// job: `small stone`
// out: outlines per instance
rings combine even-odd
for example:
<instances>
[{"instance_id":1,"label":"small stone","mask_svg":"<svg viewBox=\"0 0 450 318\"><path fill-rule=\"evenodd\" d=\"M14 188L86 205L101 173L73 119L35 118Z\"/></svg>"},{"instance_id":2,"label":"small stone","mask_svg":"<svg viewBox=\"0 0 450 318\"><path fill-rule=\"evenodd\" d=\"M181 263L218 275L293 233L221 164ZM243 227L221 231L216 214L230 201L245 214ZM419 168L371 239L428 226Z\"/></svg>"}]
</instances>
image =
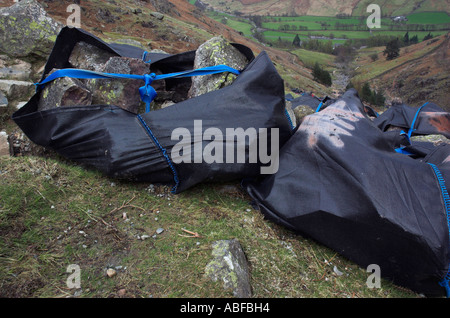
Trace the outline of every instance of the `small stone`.
<instances>
[{"instance_id":1,"label":"small stone","mask_svg":"<svg viewBox=\"0 0 450 318\"><path fill-rule=\"evenodd\" d=\"M106 272L107 276L111 278L112 277L114 277L117 273L115 269L109 268L108 268Z\"/></svg>"},{"instance_id":2,"label":"small stone","mask_svg":"<svg viewBox=\"0 0 450 318\"><path fill-rule=\"evenodd\" d=\"M159 20L163 20L164 18L164 14L157 12L152 12L149 14Z\"/></svg>"},{"instance_id":3,"label":"small stone","mask_svg":"<svg viewBox=\"0 0 450 318\"><path fill-rule=\"evenodd\" d=\"M9 145L7 133L5 131L1 131L0 134L0 156L10 156L10 145Z\"/></svg>"},{"instance_id":4,"label":"small stone","mask_svg":"<svg viewBox=\"0 0 450 318\"><path fill-rule=\"evenodd\" d=\"M158 228L156 231L157 234L161 234L164 230L163 228Z\"/></svg>"},{"instance_id":5,"label":"small stone","mask_svg":"<svg viewBox=\"0 0 450 318\"><path fill-rule=\"evenodd\" d=\"M145 234L141 236L141 240L146 240L144 239L150 238L150 236Z\"/></svg>"},{"instance_id":6,"label":"small stone","mask_svg":"<svg viewBox=\"0 0 450 318\"><path fill-rule=\"evenodd\" d=\"M232 289L234 297L243 298L247 298L252 296L249 270L247 260L244 252L238 240L233 239L231 240L222 240L214 242L212 248L213 246L212 254L214 258L205 268L205 275L215 281L222 281L225 289Z\"/></svg>"},{"instance_id":7,"label":"small stone","mask_svg":"<svg viewBox=\"0 0 450 318\"><path fill-rule=\"evenodd\" d=\"M5 107L5 109L8 105L8 100L4 93L1 90L0 92L0 107Z\"/></svg>"},{"instance_id":8,"label":"small stone","mask_svg":"<svg viewBox=\"0 0 450 318\"><path fill-rule=\"evenodd\" d=\"M32 67L30 63L17 59L11 58L5 55L0 55L0 79L8 79L13 80L26 81L30 79L31 74L32 70L31 69Z\"/></svg>"},{"instance_id":9,"label":"small stone","mask_svg":"<svg viewBox=\"0 0 450 318\"><path fill-rule=\"evenodd\" d=\"M342 276L343 274L341 271L340 272L336 266L334 266L333 269L334 273L338 276Z\"/></svg>"},{"instance_id":10,"label":"small stone","mask_svg":"<svg viewBox=\"0 0 450 318\"><path fill-rule=\"evenodd\" d=\"M4 79L0 79L0 91L2 91L8 99L8 101L18 101L18 100L22 101L30 97L34 94L35 90L34 83L25 81L12 80Z\"/></svg>"}]
</instances>

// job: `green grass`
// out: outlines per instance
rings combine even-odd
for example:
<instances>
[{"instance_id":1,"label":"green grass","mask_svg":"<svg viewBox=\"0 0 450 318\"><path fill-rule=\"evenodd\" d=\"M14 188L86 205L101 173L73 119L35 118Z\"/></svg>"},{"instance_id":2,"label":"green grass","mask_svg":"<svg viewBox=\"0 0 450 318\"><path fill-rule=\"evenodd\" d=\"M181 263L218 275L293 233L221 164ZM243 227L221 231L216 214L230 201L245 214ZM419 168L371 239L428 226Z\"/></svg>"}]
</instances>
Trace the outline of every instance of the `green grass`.
<instances>
[{"instance_id":1,"label":"green grass","mask_svg":"<svg viewBox=\"0 0 450 318\"><path fill-rule=\"evenodd\" d=\"M334 64L335 56L324 53L311 51L303 49L297 49L290 52L294 53L293 54L297 55L302 62L307 66L310 68L312 68L316 62L327 69L327 70L334 69Z\"/></svg>"},{"instance_id":2,"label":"green grass","mask_svg":"<svg viewBox=\"0 0 450 318\"><path fill-rule=\"evenodd\" d=\"M448 5L443 1L426 0L422 1L400 0L389 1L383 0L363 0L359 1L352 13L353 16L359 16L367 14L366 9L369 4L376 4L380 5L383 15L391 16L406 15L410 14L412 12L427 12L443 10L448 10ZM417 5L420 3L420 6Z\"/></svg>"},{"instance_id":3,"label":"green grass","mask_svg":"<svg viewBox=\"0 0 450 318\"><path fill-rule=\"evenodd\" d=\"M219 22L223 23L224 19L226 21L225 24L237 31L242 32L245 36L249 36L248 37L252 35L252 31L253 25L245 19L236 17L225 13L208 11L208 16L213 19Z\"/></svg>"},{"instance_id":4,"label":"green grass","mask_svg":"<svg viewBox=\"0 0 450 318\"><path fill-rule=\"evenodd\" d=\"M450 23L450 16L445 12L422 12L418 13L414 13L407 16L408 22L407 20L407 24L443 24Z\"/></svg>"},{"instance_id":5,"label":"green grass","mask_svg":"<svg viewBox=\"0 0 450 318\"><path fill-rule=\"evenodd\" d=\"M232 297L231 290L224 290L220 282L214 282L204 276L205 266L212 260L211 245L214 241L235 238L239 240L251 265L251 281L254 298L293 298L310 297L333 298L362 297L417 297L417 295L383 280L381 289L370 289L365 285L368 275L365 270L325 247L306 239L264 219L260 212L251 208L249 196L237 190L223 191L230 188L234 189L239 184L203 184L173 196L166 187L156 187L150 192L148 184L117 182L92 171L59 160L34 157L4 158L0 159L0 231L2 238L0 242L0 293L2 297L56 298L73 296L89 298L127 297L162 298L184 297L195 298L215 298ZM70 264L77 264L81 271L81 291L68 288L66 284L69 274L65 271ZM107 267L116 267L117 275L110 278L105 275ZM199 238L185 237L184 229L199 233ZM336 276L333 271L335 265L344 276ZM155 236L156 228L163 228L164 232ZM150 238L143 240L136 239L146 233Z\"/></svg>"},{"instance_id":6,"label":"green grass","mask_svg":"<svg viewBox=\"0 0 450 318\"><path fill-rule=\"evenodd\" d=\"M372 79L404 63L421 57L434 50L437 46L441 44L442 39L441 41L434 43L430 45L423 45L422 48L413 50L410 47L402 48L400 52L400 56L395 59L390 61L386 60L384 56L373 62L362 65L359 65L357 73L353 79L355 83L356 82L364 83L364 82ZM359 53L360 57L367 58L371 54L375 52L380 55L384 49L384 46L379 48L369 48L366 50L360 50Z\"/></svg>"}]
</instances>

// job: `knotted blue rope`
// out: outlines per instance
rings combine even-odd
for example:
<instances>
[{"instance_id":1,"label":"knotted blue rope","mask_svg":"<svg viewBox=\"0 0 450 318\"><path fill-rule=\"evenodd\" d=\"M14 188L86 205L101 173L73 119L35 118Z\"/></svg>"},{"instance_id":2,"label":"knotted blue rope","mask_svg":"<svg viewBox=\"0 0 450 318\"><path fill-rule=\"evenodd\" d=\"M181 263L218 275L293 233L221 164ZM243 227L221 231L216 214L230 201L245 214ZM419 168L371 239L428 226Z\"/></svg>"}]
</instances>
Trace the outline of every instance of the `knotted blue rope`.
<instances>
[{"instance_id":1,"label":"knotted blue rope","mask_svg":"<svg viewBox=\"0 0 450 318\"><path fill-rule=\"evenodd\" d=\"M225 65L218 65L198 69L172 73L157 75L153 73L141 75L97 72L88 70L67 68L55 71L42 81L36 84L36 90L42 89L46 84L58 78L64 77L68 77L80 79L135 79L144 81L144 86L140 87L139 91L142 101L146 103L146 112L150 112L150 104L156 96L157 94L151 84L154 80L159 80L171 78L181 78L195 76L208 75L229 72L239 76L240 71Z\"/></svg>"}]
</instances>

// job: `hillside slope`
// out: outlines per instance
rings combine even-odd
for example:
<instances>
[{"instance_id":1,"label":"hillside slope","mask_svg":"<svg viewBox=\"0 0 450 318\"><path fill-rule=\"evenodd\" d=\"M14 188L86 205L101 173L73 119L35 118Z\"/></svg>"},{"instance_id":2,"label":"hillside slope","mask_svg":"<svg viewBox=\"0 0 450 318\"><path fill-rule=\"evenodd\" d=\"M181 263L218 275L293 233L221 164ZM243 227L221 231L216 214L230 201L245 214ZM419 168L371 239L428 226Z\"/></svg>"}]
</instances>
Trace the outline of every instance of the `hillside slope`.
<instances>
[{"instance_id":1,"label":"hillside slope","mask_svg":"<svg viewBox=\"0 0 450 318\"><path fill-rule=\"evenodd\" d=\"M221 35L231 42L243 44L250 48L256 56L262 51L266 51L277 68L280 74L286 82L286 89L300 87L306 90L311 90L324 95L331 93L328 88L314 81L310 71L294 54L262 45L247 38L228 26L209 18L193 5L184 0L137 1L133 0L126 0L119 2L106 2L98 0L81 2L81 27L108 42L113 42L125 39L137 41L146 49L159 49L171 54L194 50L200 45L214 36ZM39 0L46 8L47 12L55 19L64 24L70 13L66 13L67 7L73 1L59 1ZM149 14L155 11L164 14L164 20L158 20ZM8 0L0 6L8 6L13 4L13 0Z\"/></svg>"},{"instance_id":2,"label":"hillside slope","mask_svg":"<svg viewBox=\"0 0 450 318\"><path fill-rule=\"evenodd\" d=\"M355 63L357 70L357 74L354 78L354 83L360 83L369 82L372 87L382 91L388 100L399 99L408 104L415 106L419 106L426 102L433 102L450 112L450 103L448 99L448 88L450 85L450 79L448 75L450 72L450 65L449 61L450 53L450 40L448 34L436 38L403 48L401 49L399 58L389 61L386 60L382 53L384 47L366 49L361 51ZM378 54L378 58L374 63L369 56L374 53Z\"/></svg>"},{"instance_id":3,"label":"hillside slope","mask_svg":"<svg viewBox=\"0 0 450 318\"><path fill-rule=\"evenodd\" d=\"M329 0L331 1L320 0L238 0L227 1L221 0L201 0L215 9L232 13L238 11L247 15L304 15L327 16L335 16L337 13L358 16L367 15L366 9L369 4L378 4L382 9L382 14L388 16L409 14L414 12L435 11L449 11L450 3L448 0L441 1L429 0L399 0L395 1L379 0Z\"/></svg>"}]
</instances>

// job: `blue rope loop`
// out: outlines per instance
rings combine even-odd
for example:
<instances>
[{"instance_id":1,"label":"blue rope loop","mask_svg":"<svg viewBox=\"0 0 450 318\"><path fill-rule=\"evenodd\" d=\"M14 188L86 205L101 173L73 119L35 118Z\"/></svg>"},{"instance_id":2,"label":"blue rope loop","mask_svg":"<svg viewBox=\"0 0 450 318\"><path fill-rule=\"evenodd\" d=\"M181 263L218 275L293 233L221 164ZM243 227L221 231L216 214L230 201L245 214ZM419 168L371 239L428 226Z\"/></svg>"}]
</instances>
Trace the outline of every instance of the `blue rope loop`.
<instances>
[{"instance_id":1,"label":"blue rope loop","mask_svg":"<svg viewBox=\"0 0 450 318\"><path fill-rule=\"evenodd\" d=\"M36 93L44 87L48 83L58 78L64 77L68 77L80 79L135 79L144 81L144 86L140 87L139 91L142 101L146 103L146 112L150 112L150 104L156 96L157 94L151 84L154 80L159 80L171 78L181 78L194 76L209 75L227 72L232 73L236 75L240 75L240 71L225 65L217 65L198 69L172 73L156 75L154 73L142 75L97 72L88 70L68 68L55 71L42 81L36 84Z\"/></svg>"},{"instance_id":2,"label":"blue rope loop","mask_svg":"<svg viewBox=\"0 0 450 318\"><path fill-rule=\"evenodd\" d=\"M413 131L416 131L415 124L419 114L421 111L429 102L426 102L426 103L419 107L417 111L416 112L410 127L407 133L406 132L402 130L400 133L400 135L405 136L410 146L411 143L411 141L410 139L412 135ZM398 153L409 155L413 154L403 149L406 148L403 146L398 148L397 148L394 150Z\"/></svg>"},{"instance_id":3,"label":"blue rope loop","mask_svg":"<svg viewBox=\"0 0 450 318\"><path fill-rule=\"evenodd\" d=\"M151 59L148 59L147 61L147 56L149 52L145 51L144 51L142 56L142 60L145 64L146 63L150 64L151 63Z\"/></svg>"},{"instance_id":4,"label":"blue rope loop","mask_svg":"<svg viewBox=\"0 0 450 318\"><path fill-rule=\"evenodd\" d=\"M447 218L447 222L449 233L449 240L450 238L450 197L448 191L446 187L445 180L442 174L436 165L429 163L428 163L432 168L438 181L441 190L442 196L444 202L444 206ZM439 282L439 285L445 288L446 292L448 298L450 298L450 263L448 266L447 273L443 279Z\"/></svg>"}]
</instances>

